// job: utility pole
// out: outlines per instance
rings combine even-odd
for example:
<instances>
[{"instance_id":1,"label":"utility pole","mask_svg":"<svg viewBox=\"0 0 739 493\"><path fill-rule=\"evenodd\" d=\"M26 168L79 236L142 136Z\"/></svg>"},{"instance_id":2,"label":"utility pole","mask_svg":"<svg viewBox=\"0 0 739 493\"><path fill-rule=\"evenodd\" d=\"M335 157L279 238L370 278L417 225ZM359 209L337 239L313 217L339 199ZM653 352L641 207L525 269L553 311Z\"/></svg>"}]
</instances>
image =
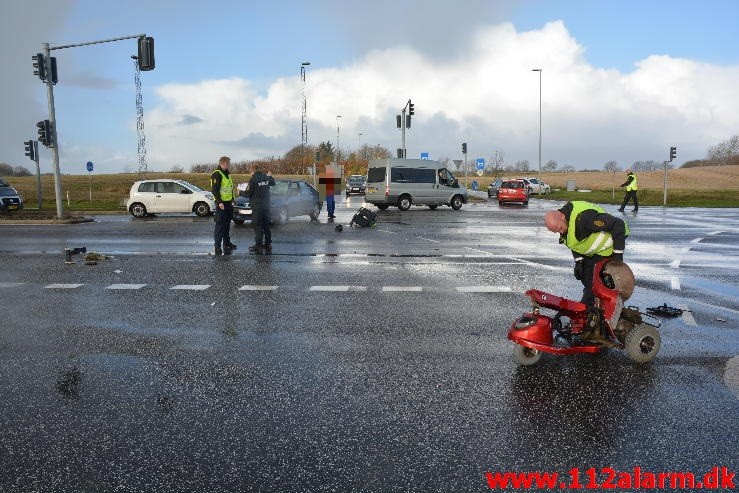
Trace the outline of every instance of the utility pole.
<instances>
[{"instance_id":1,"label":"utility pole","mask_svg":"<svg viewBox=\"0 0 739 493\"><path fill-rule=\"evenodd\" d=\"M410 99L409 99L401 111L401 115L396 115L396 121L398 128L401 128L401 147L398 153L400 158L407 159L406 142L406 128L411 128L411 118L414 114L414 105Z\"/></svg>"}]
</instances>

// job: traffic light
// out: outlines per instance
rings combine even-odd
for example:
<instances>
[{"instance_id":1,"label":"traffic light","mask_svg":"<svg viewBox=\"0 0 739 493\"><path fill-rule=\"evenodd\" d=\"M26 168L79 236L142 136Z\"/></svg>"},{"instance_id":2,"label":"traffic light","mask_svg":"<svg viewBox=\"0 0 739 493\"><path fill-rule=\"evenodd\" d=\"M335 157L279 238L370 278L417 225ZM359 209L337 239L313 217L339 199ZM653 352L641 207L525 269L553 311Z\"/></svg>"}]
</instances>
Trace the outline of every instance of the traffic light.
<instances>
[{"instance_id":1,"label":"traffic light","mask_svg":"<svg viewBox=\"0 0 739 493\"><path fill-rule=\"evenodd\" d=\"M154 41L153 37L140 37L138 40L138 55L139 69L142 71L149 71L155 69L154 48Z\"/></svg>"},{"instance_id":2,"label":"traffic light","mask_svg":"<svg viewBox=\"0 0 739 493\"><path fill-rule=\"evenodd\" d=\"M409 99L409 109L408 114L412 116L413 114L414 116L414 105Z\"/></svg>"},{"instance_id":3,"label":"traffic light","mask_svg":"<svg viewBox=\"0 0 739 493\"><path fill-rule=\"evenodd\" d=\"M410 128L411 126L411 115L409 114L410 115L406 115L406 128Z\"/></svg>"},{"instance_id":4,"label":"traffic light","mask_svg":"<svg viewBox=\"0 0 739 493\"><path fill-rule=\"evenodd\" d=\"M49 120L44 120L37 123L39 139L38 139L44 146L49 147L53 146L52 138L51 123Z\"/></svg>"},{"instance_id":5,"label":"traffic light","mask_svg":"<svg viewBox=\"0 0 739 493\"><path fill-rule=\"evenodd\" d=\"M463 154L467 154L467 143L462 143L462 152Z\"/></svg>"},{"instance_id":6,"label":"traffic light","mask_svg":"<svg viewBox=\"0 0 739 493\"><path fill-rule=\"evenodd\" d=\"M57 70L56 57L50 57L50 64L51 80L54 85L58 83Z\"/></svg>"},{"instance_id":7,"label":"traffic light","mask_svg":"<svg viewBox=\"0 0 739 493\"><path fill-rule=\"evenodd\" d=\"M25 149L25 155L30 159L33 161L37 160L36 159L36 151L33 139L28 141L24 141Z\"/></svg>"},{"instance_id":8,"label":"traffic light","mask_svg":"<svg viewBox=\"0 0 739 493\"><path fill-rule=\"evenodd\" d=\"M670 161L671 161L676 158L676 147L670 147Z\"/></svg>"},{"instance_id":9,"label":"traffic light","mask_svg":"<svg viewBox=\"0 0 739 493\"><path fill-rule=\"evenodd\" d=\"M396 115L396 120L397 128L402 128L402 119L401 115Z\"/></svg>"},{"instance_id":10,"label":"traffic light","mask_svg":"<svg viewBox=\"0 0 739 493\"><path fill-rule=\"evenodd\" d=\"M44 55L40 53L35 54L37 55L32 56L34 70L33 74L39 77L39 80L46 81L46 68L44 59Z\"/></svg>"}]
</instances>

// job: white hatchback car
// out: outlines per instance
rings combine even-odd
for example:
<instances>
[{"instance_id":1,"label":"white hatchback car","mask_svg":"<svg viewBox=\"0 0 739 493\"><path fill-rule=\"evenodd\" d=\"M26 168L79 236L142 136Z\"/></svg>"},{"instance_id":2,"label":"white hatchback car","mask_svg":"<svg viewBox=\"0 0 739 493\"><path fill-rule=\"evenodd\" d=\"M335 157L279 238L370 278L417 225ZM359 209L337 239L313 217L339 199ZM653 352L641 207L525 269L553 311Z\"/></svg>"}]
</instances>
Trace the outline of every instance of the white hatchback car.
<instances>
[{"instance_id":1,"label":"white hatchback car","mask_svg":"<svg viewBox=\"0 0 739 493\"><path fill-rule=\"evenodd\" d=\"M128 211L136 218L141 218L153 213L194 213L200 216L207 216L213 213L216 207L213 195L186 181L170 179L136 181L131 188L127 206Z\"/></svg>"}]
</instances>

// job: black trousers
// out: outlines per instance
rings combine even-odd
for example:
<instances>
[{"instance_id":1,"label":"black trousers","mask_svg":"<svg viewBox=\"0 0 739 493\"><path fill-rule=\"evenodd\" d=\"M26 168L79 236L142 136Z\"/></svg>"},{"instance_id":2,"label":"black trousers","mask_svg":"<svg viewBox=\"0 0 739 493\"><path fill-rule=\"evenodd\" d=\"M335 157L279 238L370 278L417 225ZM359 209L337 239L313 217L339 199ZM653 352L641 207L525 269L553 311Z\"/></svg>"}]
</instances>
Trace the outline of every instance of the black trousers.
<instances>
[{"instance_id":1,"label":"black trousers","mask_svg":"<svg viewBox=\"0 0 739 493\"><path fill-rule=\"evenodd\" d=\"M263 207L253 208L252 212L253 218L252 220L255 227L255 245L271 245L272 241L270 223L270 211L269 206Z\"/></svg>"},{"instance_id":2,"label":"black trousers","mask_svg":"<svg viewBox=\"0 0 739 493\"><path fill-rule=\"evenodd\" d=\"M592 289L594 270L595 265L601 260L608 257L599 256L598 254L591 257L585 257L579 262L582 262L582 276L581 281L584 287L581 302L590 306L594 306L595 298Z\"/></svg>"},{"instance_id":3,"label":"black trousers","mask_svg":"<svg viewBox=\"0 0 739 493\"><path fill-rule=\"evenodd\" d=\"M216 247L220 247L222 243L226 245L231 243L230 236L230 227L233 216L233 204L224 202L224 208L222 211L219 206L216 209L215 216L214 239L214 243Z\"/></svg>"},{"instance_id":4,"label":"black trousers","mask_svg":"<svg viewBox=\"0 0 739 493\"><path fill-rule=\"evenodd\" d=\"M626 206L633 197L634 206L634 210L638 210L638 202L637 191L635 190L631 190L626 192L623 202L620 208L621 210L625 209Z\"/></svg>"}]
</instances>

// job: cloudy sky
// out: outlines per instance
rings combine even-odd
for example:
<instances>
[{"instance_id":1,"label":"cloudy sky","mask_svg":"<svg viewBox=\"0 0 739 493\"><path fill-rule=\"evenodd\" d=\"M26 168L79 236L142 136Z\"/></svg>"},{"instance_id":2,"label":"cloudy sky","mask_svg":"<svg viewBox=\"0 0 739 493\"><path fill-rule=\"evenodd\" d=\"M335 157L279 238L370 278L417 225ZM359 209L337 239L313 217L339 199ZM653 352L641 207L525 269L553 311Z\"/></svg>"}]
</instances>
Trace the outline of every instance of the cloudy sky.
<instances>
[{"instance_id":1,"label":"cloudy sky","mask_svg":"<svg viewBox=\"0 0 739 493\"><path fill-rule=\"evenodd\" d=\"M426 151L434 158L461 159L461 142L468 142L470 159L502 153L509 163L525 159L538 166L540 78L531 68L542 68L542 159L583 168L600 168L611 159L625 167L637 160L665 160L670 146L678 146L678 163L704 157L708 147L739 133L739 29L739 3L732 0L683 1L473 0L360 0L220 1L0 0L0 54L3 64L0 97L0 162L33 167L23 153L23 141L36 137L35 122L48 117L45 88L33 74L31 58L45 41L56 46L144 33L155 38L156 70L141 73L149 169L162 170L215 160L224 153L237 160L279 156L300 142L301 93L300 64L307 61L306 85L309 143L336 142L338 114L340 145L345 152L364 144L401 147L395 117L409 98L414 102L416 114L406 139L409 158ZM60 72L55 91L62 173L84 173L85 162L94 161L97 173L137 170L136 111L133 60L135 40L53 51ZM41 151L42 171L51 171L49 150Z\"/></svg>"}]
</instances>

